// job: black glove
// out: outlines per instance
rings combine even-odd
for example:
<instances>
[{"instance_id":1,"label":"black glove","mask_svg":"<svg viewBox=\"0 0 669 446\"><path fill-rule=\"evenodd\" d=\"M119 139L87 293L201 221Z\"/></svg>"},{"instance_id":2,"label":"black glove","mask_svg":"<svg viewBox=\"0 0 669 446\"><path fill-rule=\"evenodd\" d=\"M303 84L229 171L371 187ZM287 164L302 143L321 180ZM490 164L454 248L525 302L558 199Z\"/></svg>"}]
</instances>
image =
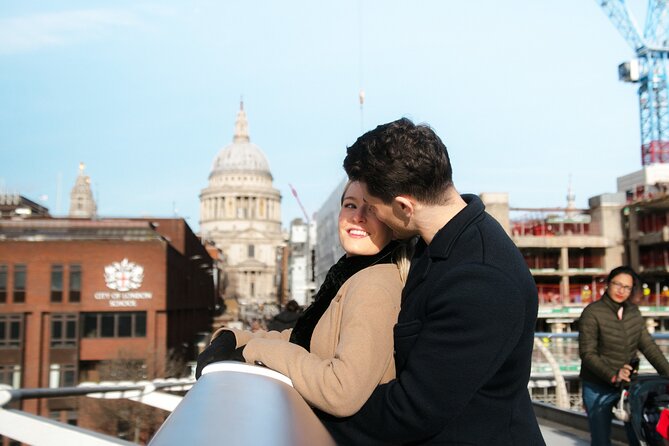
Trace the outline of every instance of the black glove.
<instances>
[{"instance_id":1,"label":"black glove","mask_svg":"<svg viewBox=\"0 0 669 446\"><path fill-rule=\"evenodd\" d=\"M246 345L244 345L240 347L236 349L235 349L228 359L230 360L242 362L246 362L245 357L244 359L243 353L245 346Z\"/></svg>"},{"instance_id":2,"label":"black glove","mask_svg":"<svg viewBox=\"0 0 669 446\"><path fill-rule=\"evenodd\" d=\"M236 345L236 338L233 332L225 329L218 337L214 339L208 347L198 356L196 369L195 378L199 379L205 366L215 362L231 359L231 356L235 353Z\"/></svg>"}]
</instances>

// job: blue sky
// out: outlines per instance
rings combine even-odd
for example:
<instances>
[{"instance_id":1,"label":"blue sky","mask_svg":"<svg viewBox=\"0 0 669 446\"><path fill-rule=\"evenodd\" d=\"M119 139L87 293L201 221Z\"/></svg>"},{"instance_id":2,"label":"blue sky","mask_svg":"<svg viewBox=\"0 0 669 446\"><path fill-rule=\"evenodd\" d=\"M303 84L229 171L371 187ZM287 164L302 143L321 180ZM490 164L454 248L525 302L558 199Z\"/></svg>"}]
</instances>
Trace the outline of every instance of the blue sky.
<instances>
[{"instance_id":1,"label":"blue sky","mask_svg":"<svg viewBox=\"0 0 669 446\"><path fill-rule=\"evenodd\" d=\"M512 207L564 207L570 174L577 206L586 208L588 197L615 190L616 177L640 169L637 86L617 81L617 65L632 58L632 52L594 0L423 1L343 0L328 3L303 0L265 1L63 1L43 2L23 0L0 5L0 190L20 193L45 205L56 215L66 215L80 160L86 163L101 216L173 216L175 211L198 230L200 190L206 186L214 156L231 142L240 98L244 98L251 140L264 150L283 199L283 223L302 215L288 185L294 184L308 212L314 213L344 175L341 165L346 149L364 131L402 116L431 124L448 146L459 192L509 192ZM361 117L357 94L362 86L367 101Z\"/></svg>"}]
</instances>

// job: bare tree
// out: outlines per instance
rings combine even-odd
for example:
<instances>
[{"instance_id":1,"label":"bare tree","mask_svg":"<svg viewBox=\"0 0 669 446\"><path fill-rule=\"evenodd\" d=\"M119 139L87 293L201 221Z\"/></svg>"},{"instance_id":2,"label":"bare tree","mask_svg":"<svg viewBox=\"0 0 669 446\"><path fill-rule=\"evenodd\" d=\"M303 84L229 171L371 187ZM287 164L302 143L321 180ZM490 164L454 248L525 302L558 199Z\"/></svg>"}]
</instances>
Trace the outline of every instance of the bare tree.
<instances>
[{"instance_id":1,"label":"bare tree","mask_svg":"<svg viewBox=\"0 0 669 446\"><path fill-rule=\"evenodd\" d=\"M127 399L101 399L83 398L80 407L80 418L83 424L90 426L97 431L140 444L146 444L168 416L168 412ZM159 360L158 356L147 351L146 359L139 359L122 350L116 359L105 361L101 361L96 369L100 381L138 381L166 377L181 377L188 376L189 371L182 356L172 351L168 352L164 362ZM160 366L161 361L164 365L164 371Z\"/></svg>"}]
</instances>

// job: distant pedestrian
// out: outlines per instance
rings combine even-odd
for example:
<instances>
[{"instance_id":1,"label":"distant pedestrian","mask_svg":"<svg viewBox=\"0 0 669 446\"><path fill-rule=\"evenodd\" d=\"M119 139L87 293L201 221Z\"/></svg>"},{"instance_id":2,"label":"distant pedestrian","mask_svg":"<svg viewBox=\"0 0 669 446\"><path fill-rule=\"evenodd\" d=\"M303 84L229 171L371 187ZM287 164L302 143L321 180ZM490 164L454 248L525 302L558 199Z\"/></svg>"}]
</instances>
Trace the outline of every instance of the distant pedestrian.
<instances>
[{"instance_id":1,"label":"distant pedestrian","mask_svg":"<svg viewBox=\"0 0 669 446\"><path fill-rule=\"evenodd\" d=\"M607 288L601 299L588 305L583 311L579 321L579 350L581 361L582 396L587 413L591 436L591 446L611 445L610 436L611 432L612 408L619 400L621 391L620 384L629 383L634 367L630 364L640 350L660 374L669 376L669 363L648 332L638 307L629 300L639 285L638 276L631 267L621 266L611 270L606 280ZM624 424L630 445L640 444L629 422Z\"/></svg>"},{"instance_id":2,"label":"distant pedestrian","mask_svg":"<svg viewBox=\"0 0 669 446\"><path fill-rule=\"evenodd\" d=\"M301 306L294 300L290 300L286 305L283 311L276 315L272 320L268 322L268 330L280 331L294 327L301 313Z\"/></svg>"},{"instance_id":3,"label":"distant pedestrian","mask_svg":"<svg viewBox=\"0 0 669 446\"><path fill-rule=\"evenodd\" d=\"M253 318L250 324L250 329L252 332L256 332L264 329L264 324L262 320L258 318Z\"/></svg>"}]
</instances>

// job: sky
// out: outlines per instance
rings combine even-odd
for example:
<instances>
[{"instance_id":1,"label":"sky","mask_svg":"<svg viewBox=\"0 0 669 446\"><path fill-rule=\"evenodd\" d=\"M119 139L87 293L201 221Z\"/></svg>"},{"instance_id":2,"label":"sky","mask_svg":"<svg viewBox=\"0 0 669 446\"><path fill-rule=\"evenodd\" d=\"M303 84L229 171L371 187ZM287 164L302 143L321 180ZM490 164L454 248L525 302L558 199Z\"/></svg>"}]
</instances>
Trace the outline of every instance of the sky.
<instances>
[{"instance_id":1,"label":"sky","mask_svg":"<svg viewBox=\"0 0 669 446\"><path fill-rule=\"evenodd\" d=\"M248 117L250 139L264 151L282 199L283 225L303 215L288 185L293 184L308 214L313 215L345 175L341 166L346 150L362 132L404 116L433 127L447 145L453 166L455 184L460 193L507 192L512 207L564 207L570 183L578 207L586 208L589 197L616 190L616 177L641 169L637 86L617 81L617 65L633 58L633 53L595 0L488 0L474 1L438 0L340 0L336 2L247 0L137 1L24 1L0 3L0 192L21 194L49 208L54 216L66 215L80 161L85 163L101 217L183 217L196 232L199 228L199 193L206 187L214 157L231 142L241 97ZM631 1L639 25L645 19L642 2ZM363 88L366 100L361 111L357 94Z\"/></svg>"}]
</instances>

